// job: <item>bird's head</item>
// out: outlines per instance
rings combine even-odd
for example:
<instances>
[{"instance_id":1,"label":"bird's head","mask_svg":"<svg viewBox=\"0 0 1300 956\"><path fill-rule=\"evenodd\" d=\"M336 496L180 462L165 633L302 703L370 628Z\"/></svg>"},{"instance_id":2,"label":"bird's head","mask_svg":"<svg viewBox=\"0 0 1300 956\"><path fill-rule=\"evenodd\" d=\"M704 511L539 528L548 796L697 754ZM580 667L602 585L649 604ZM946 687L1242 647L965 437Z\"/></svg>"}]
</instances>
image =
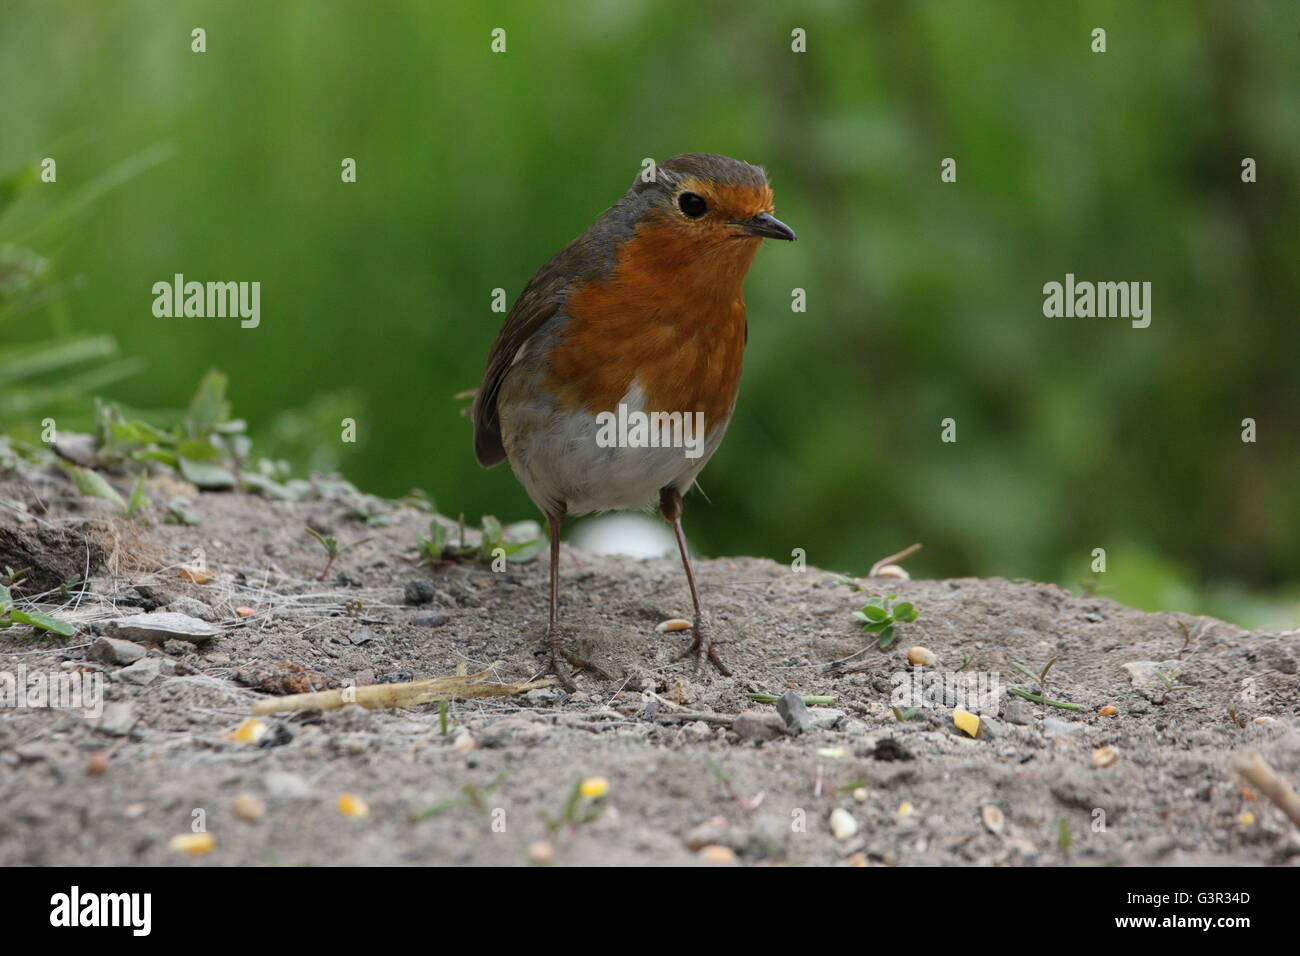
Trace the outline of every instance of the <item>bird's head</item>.
<instances>
[{"instance_id":1,"label":"bird's head","mask_svg":"<svg viewBox=\"0 0 1300 956\"><path fill-rule=\"evenodd\" d=\"M653 226L664 235L709 245L717 243L751 245L764 238L795 240L795 232L773 216L773 193L762 168L721 155L700 153L675 156L638 175L629 193L643 226Z\"/></svg>"},{"instance_id":2,"label":"bird's head","mask_svg":"<svg viewBox=\"0 0 1300 956\"><path fill-rule=\"evenodd\" d=\"M718 281L728 274L741 281L763 239L795 240L795 231L773 216L773 193L762 168L717 154L679 154L639 173L627 193L611 208L596 229L617 243L634 239L639 267L673 272L680 280L690 281L693 274Z\"/></svg>"}]
</instances>

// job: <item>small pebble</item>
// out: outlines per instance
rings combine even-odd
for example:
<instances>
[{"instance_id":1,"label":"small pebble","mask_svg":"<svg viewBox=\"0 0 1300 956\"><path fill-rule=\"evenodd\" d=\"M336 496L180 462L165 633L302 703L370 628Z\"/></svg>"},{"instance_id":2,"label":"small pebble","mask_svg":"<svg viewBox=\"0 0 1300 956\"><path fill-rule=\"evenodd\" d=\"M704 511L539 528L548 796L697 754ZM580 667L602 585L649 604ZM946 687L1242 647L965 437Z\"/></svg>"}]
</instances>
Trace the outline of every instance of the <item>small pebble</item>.
<instances>
[{"instance_id":1,"label":"small pebble","mask_svg":"<svg viewBox=\"0 0 1300 956\"><path fill-rule=\"evenodd\" d=\"M907 652L907 658L909 662L915 666L922 667L934 667L938 659L936 654L928 648L918 645L910 648Z\"/></svg>"},{"instance_id":2,"label":"small pebble","mask_svg":"<svg viewBox=\"0 0 1300 956\"><path fill-rule=\"evenodd\" d=\"M179 571L180 577L193 583L202 585L210 582L213 578L213 574L209 569L196 567L182 567Z\"/></svg>"},{"instance_id":3,"label":"small pebble","mask_svg":"<svg viewBox=\"0 0 1300 956\"><path fill-rule=\"evenodd\" d=\"M908 572L896 563L883 566L877 570L874 576L878 578L887 578L907 581L911 579Z\"/></svg>"},{"instance_id":4,"label":"small pebble","mask_svg":"<svg viewBox=\"0 0 1300 956\"><path fill-rule=\"evenodd\" d=\"M124 668L118 672L118 678L139 685L147 685L160 676L162 669L162 663L160 659L146 657Z\"/></svg>"},{"instance_id":5,"label":"small pebble","mask_svg":"<svg viewBox=\"0 0 1300 956\"><path fill-rule=\"evenodd\" d=\"M777 712L783 720L787 729L793 734L801 734L813 728L813 722L808 708L801 696L792 691L786 690L775 703Z\"/></svg>"},{"instance_id":6,"label":"small pebble","mask_svg":"<svg viewBox=\"0 0 1300 956\"><path fill-rule=\"evenodd\" d=\"M1005 820L1004 815L998 807L993 805L985 805L981 811L981 817L985 826L991 833L1000 834L1004 827Z\"/></svg>"},{"instance_id":7,"label":"small pebble","mask_svg":"<svg viewBox=\"0 0 1300 956\"><path fill-rule=\"evenodd\" d=\"M263 777L263 785L270 796L277 799L299 799L308 797L312 795L312 788L305 778L297 774L284 771L270 771Z\"/></svg>"},{"instance_id":8,"label":"small pebble","mask_svg":"<svg viewBox=\"0 0 1300 956\"><path fill-rule=\"evenodd\" d=\"M94 723L97 729L106 734L113 736L124 736L129 733L135 722L135 717L132 704L128 702L113 702L105 705L101 715Z\"/></svg>"},{"instance_id":9,"label":"small pebble","mask_svg":"<svg viewBox=\"0 0 1300 956\"><path fill-rule=\"evenodd\" d=\"M528 850L528 857L530 862L536 865L550 865L554 860L555 853L553 844L545 840L540 840L530 843Z\"/></svg>"},{"instance_id":10,"label":"small pebble","mask_svg":"<svg viewBox=\"0 0 1300 956\"><path fill-rule=\"evenodd\" d=\"M1093 751L1091 755L1091 760L1093 767L1100 769L1110 766L1116 762L1118 755L1117 748L1107 745Z\"/></svg>"},{"instance_id":11,"label":"small pebble","mask_svg":"<svg viewBox=\"0 0 1300 956\"><path fill-rule=\"evenodd\" d=\"M715 844L702 847L699 852L699 856L707 862L714 865L735 865L737 861L736 853L729 847Z\"/></svg>"},{"instance_id":12,"label":"small pebble","mask_svg":"<svg viewBox=\"0 0 1300 956\"><path fill-rule=\"evenodd\" d=\"M684 842L689 849L697 852L705 846L722 843L729 830L729 825L725 817L715 816L691 829L687 834Z\"/></svg>"},{"instance_id":13,"label":"small pebble","mask_svg":"<svg viewBox=\"0 0 1300 956\"><path fill-rule=\"evenodd\" d=\"M99 637L92 643L87 656L95 660L122 665L129 665L145 658L147 652L145 648L129 641L106 637Z\"/></svg>"},{"instance_id":14,"label":"small pebble","mask_svg":"<svg viewBox=\"0 0 1300 956\"><path fill-rule=\"evenodd\" d=\"M232 806L235 814L239 819L249 822L253 822L261 818L265 813L265 806L262 800L255 795L247 792L243 792L235 796Z\"/></svg>"},{"instance_id":15,"label":"small pebble","mask_svg":"<svg viewBox=\"0 0 1300 956\"><path fill-rule=\"evenodd\" d=\"M732 726L733 731L743 738L756 741L767 741L775 739L787 733L786 725L778 714L766 712L746 711L736 717Z\"/></svg>"},{"instance_id":16,"label":"small pebble","mask_svg":"<svg viewBox=\"0 0 1300 956\"><path fill-rule=\"evenodd\" d=\"M830 815L829 822L831 831L835 838L843 841L853 837L858 831L859 826L855 818L846 810L842 808L835 808Z\"/></svg>"},{"instance_id":17,"label":"small pebble","mask_svg":"<svg viewBox=\"0 0 1300 956\"><path fill-rule=\"evenodd\" d=\"M167 605L166 610L209 622L215 622L217 617L210 605L193 598L182 596L175 599Z\"/></svg>"},{"instance_id":18,"label":"small pebble","mask_svg":"<svg viewBox=\"0 0 1300 956\"><path fill-rule=\"evenodd\" d=\"M435 590L431 582L423 579L414 579L404 584L404 599L409 604L418 605L431 603L435 596Z\"/></svg>"}]
</instances>

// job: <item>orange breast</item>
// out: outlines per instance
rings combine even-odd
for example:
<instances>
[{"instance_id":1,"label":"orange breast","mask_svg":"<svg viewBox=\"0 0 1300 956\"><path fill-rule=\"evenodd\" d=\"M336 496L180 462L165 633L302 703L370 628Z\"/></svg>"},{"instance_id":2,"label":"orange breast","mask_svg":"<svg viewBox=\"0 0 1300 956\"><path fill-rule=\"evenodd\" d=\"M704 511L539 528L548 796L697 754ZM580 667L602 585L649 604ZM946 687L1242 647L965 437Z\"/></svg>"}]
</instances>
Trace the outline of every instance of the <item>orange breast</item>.
<instances>
[{"instance_id":1,"label":"orange breast","mask_svg":"<svg viewBox=\"0 0 1300 956\"><path fill-rule=\"evenodd\" d=\"M591 413L614 410L634 381L640 385L648 412L704 412L706 430L725 420L734 405L742 367L746 333L743 280L759 243L742 240L706 245L683 240L672 226L642 225L635 236L620 246L611 278L601 283L590 283L572 292L567 301L568 323L564 326L562 344L551 353L548 383L568 410L585 409Z\"/></svg>"}]
</instances>

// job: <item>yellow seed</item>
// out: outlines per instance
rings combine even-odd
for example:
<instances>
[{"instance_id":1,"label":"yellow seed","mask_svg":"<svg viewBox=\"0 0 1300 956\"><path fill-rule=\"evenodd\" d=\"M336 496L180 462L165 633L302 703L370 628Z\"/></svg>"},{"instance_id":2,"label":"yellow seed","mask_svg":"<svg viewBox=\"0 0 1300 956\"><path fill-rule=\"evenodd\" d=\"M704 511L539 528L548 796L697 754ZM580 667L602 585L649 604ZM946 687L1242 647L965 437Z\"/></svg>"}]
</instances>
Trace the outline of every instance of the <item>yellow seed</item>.
<instances>
[{"instance_id":1,"label":"yellow seed","mask_svg":"<svg viewBox=\"0 0 1300 956\"><path fill-rule=\"evenodd\" d=\"M700 849L699 856L707 862L714 865L734 865L737 859L733 850L727 846L719 845L707 845Z\"/></svg>"},{"instance_id":2,"label":"yellow seed","mask_svg":"<svg viewBox=\"0 0 1300 956\"><path fill-rule=\"evenodd\" d=\"M211 581L213 575L211 571L205 568L191 567L186 566L180 568L179 574L182 578L190 581L196 584L205 584Z\"/></svg>"},{"instance_id":3,"label":"yellow seed","mask_svg":"<svg viewBox=\"0 0 1300 956\"><path fill-rule=\"evenodd\" d=\"M660 633L682 631L692 627L692 623L687 620L678 618L665 620L656 626L656 630Z\"/></svg>"},{"instance_id":4,"label":"yellow seed","mask_svg":"<svg viewBox=\"0 0 1300 956\"><path fill-rule=\"evenodd\" d=\"M910 648L907 652L907 658L909 662L915 666L922 667L933 667L937 661L937 655L928 648L918 645Z\"/></svg>"},{"instance_id":5,"label":"yellow seed","mask_svg":"<svg viewBox=\"0 0 1300 956\"><path fill-rule=\"evenodd\" d=\"M1255 815L1248 811L1240 814L1237 818L1238 823L1244 826L1252 825L1255 821Z\"/></svg>"},{"instance_id":6,"label":"yellow seed","mask_svg":"<svg viewBox=\"0 0 1300 956\"><path fill-rule=\"evenodd\" d=\"M828 759L840 759L846 755L846 750L842 747L831 747L829 748L820 748L817 752L819 756Z\"/></svg>"},{"instance_id":7,"label":"yellow seed","mask_svg":"<svg viewBox=\"0 0 1300 956\"><path fill-rule=\"evenodd\" d=\"M608 780L603 777L590 777L582 780L579 786L579 792L582 797L591 798L596 798L604 796L608 792L609 786Z\"/></svg>"},{"instance_id":8,"label":"yellow seed","mask_svg":"<svg viewBox=\"0 0 1300 956\"><path fill-rule=\"evenodd\" d=\"M899 805L897 812L897 815L901 818L909 816L915 809L913 805L909 802L904 802Z\"/></svg>"},{"instance_id":9,"label":"yellow seed","mask_svg":"<svg viewBox=\"0 0 1300 956\"><path fill-rule=\"evenodd\" d=\"M257 743L268 732L268 726L264 721L250 717L234 733L234 739L240 743Z\"/></svg>"},{"instance_id":10,"label":"yellow seed","mask_svg":"<svg viewBox=\"0 0 1300 956\"><path fill-rule=\"evenodd\" d=\"M341 814L350 818L357 819L366 817L369 813L369 807L363 799L350 793L345 793L340 794L337 800L337 808Z\"/></svg>"},{"instance_id":11,"label":"yellow seed","mask_svg":"<svg viewBox=\"0 0 1300 956\"><path fill-rule=\"evenodd\" d=\"M265 814L265 807L263 801L253 794L245 792L237 795L233 801L233 809L236 816L250 823L259 819Z\"/></svg>"},{"instance_id":12,"label":"yellow seed","mask_svg":"<svg viewBox=\"0 0 1300 956\"><path fill-rule=\"evenodd\" d=\"M181 852L196 856L207 854L215 847L215 838L209 833L188 833L175 836L169 841L169 848L174 851Z\"/></svg>"},{"instance_id":13,"label":"yellow seed","mask_svg":"<svg viewBox=\"0 0 1300 956\"><path fill-rule=\"evenodd\" d=\"M1105 717L1112 717L1118 715L1118 709L1113 705L1104 705L1099 711L1099 715Z\"/></svg>"},{"instance_id":14,"label":"yellow seed","mask_svg":"<svg viewBox=\"0 0 1300 956\"><path fill-rule=\"evenodd\" d=\"M251 617L254 613L254 609L247 606L241 606L236 609L236 613L239 617L244 618Z\"/></svg>"},{"instance_id":15,"label":"yellow seed","mask_svg":"<svg viewBox=\"0 0 1300 956\"><path fill-rule=\"evenodd\" d=\"M979 717L966 711L959 707L954 709L952 718L955 726L974 739L979 735L980 723Z\"/></svg>"},{"instance_id":16,"label":"yellow seed","mask_svg":"<svg viewBox=\"0 0 1300 956\"><path fill-rule=\"evenodd\" d=\"M858 803L862 803L866 801L868 796L868 791L863 787L859 787L853 790L852 795L853 799Z\"/></svg>"}]
</instances>

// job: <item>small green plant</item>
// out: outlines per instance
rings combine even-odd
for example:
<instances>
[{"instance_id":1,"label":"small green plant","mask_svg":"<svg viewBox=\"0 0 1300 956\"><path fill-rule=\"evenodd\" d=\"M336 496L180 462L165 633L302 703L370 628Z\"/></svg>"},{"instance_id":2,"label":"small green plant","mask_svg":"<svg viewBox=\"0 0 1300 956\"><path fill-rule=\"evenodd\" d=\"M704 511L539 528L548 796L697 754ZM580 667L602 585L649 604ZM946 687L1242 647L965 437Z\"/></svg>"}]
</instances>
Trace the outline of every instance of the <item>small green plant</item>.
<instances>
[{"instance_id":1,"label":"small green plant","mask_svg":"<svg viewBox=\"0 0 1300 956\"><path fill-rule=\"evenodd\" d=\"M1188 685L1177 685L1167 676L1163 672L1157 671L1156 675L1166 689L1158 702L1159 705L1164 705L1168 700L1171 693L1193 689Z\"/></svg>"},{"instance_id":2,"label":"small green plant","mask_svg":"<svg viewBox=\"0 0 1300 956\"><path fill-rule=\"evenodd\" d=\"M26 569L16 570L9 566L5 566L3 574L0 578L0 582L4 587L12 589L22 589L21 581L30 573L30 569Z\"/></svg>"},{"instance_id":3,"label":"small green plant","mask_svg":"<svg viewBox=\"0 0 1300 956\"><path fill-rule=\"evenodd\" d=\"M491 810L486 799L489 795L504 783L506 779L504 775L498 775L485 784L466 783L462 786L460 793L447 797L421 809L413 811L410 815L411 822L418 822L439 816L459 806L466 806L486 815Z\"/></svg>"},{"instance_id":4,"label":"small green plant","mask_svg":"<svg viewBox=\"0 0 1300 956\"><path fill-rule=\"evenodd\" d=\"M891 710L895 718L899 722L905 722L913 718L919 711L919 707L912 707L904 710L896 706L891 706Z\"/></svg>"},{"instance_id":5,"label":"small green plant","mask_svg":"<svg viewBox=\"0 0 1300 956\"><path fill-rule=\"evenodd\" d=\"M800 698L806 706L832 706L837 700L834 696L811 695ZM780 698L779 696L765 693L749 693L744 696L753 701L763 703L776 703Z\"/></svg>"},{"instance_id":6,"label":"small green plant","mask_svg":"<svg viewBox=\"0 0 1300 956\"><path fill-rule=\"evenodd\" d=\"M490 563L500 554L509 563L526 563L535 559L546 547L547 541L536 522L526 521L504 527L495 516L486 515L482 517L480 545L472 546L466 543L463 517L458 544L452 544L452 533L435 518L430 521L429 534L418 542L419 564L425 566L448 562L474 561Z\"/></svg>"},{"instance_id":7,"label":"small green plant","mask_svg":"<svg viewBox=\"0 0 1300 956\"><path fill-rule=\"evenodd\" d=\"M1073 835L1067 818L1061 818L1058 825L1057 846L1061 853L1068 854L1073 844Z\"/></svg>"},{"instance_id":8,"label":"small green plant","mask_svg":"<svg viewBox=\"0 0 1300 956\"><path fill-rule=\"evenodd\" d=\"M1109 593L1114 589L1109 586L1102 584L1099 578L1095 576L1089 576L1082 579L1078 582L1081 590L1081 597L1086 598L1103 595Z\"/></svg>"},{"instance_id":9,"label":"small green plant","mask_svg":"<svg viewBox=\"0 0 1300 956\"><path fill-rule=\"evenodd\" d=\"M605 811L604 797L607 786L601 778L586 778L576 782L570 792L559 818L554 818L542 810L539 815L548 832L553 834L566 826L572 830L598 819Z\"/></svg>"},{"instance_id":10,"label":"small green plant","mask_svg":"<svg viewBox=\"0 0 1300 956\"><path fill-rule=\"evenodd\" d=\"M915 621L919 613L911 602L893 603L899 595L889 594L883 597L870 598L860 611L854 611L854 617L861 621L863 631L877 635L876 646L879 650L887 650L896 639L895 624Z\"/></svg>"},{"instance_id":11,"label":"small green plant","mask_svg":"<svg viewBox=\"0 0 1300 956\"><path fill-rule=\"evenodd\" d=\"M66 637L72 636L75 632L74 626L68 622L39 612L19 609L14 604L10 589L6 586L0 586L0 629L6 629L16 624L26 625L36 629L53 633Z\"/></svg>"},{"instance_id":12,"label":"small green plant","mask_svg":"<svg viewBox=\"0 0 1300 956\"><path fill-rule=\"evenodd\" d=\"M324 581L337 558L343 553L369 541L369 537L343 545L335 537L323 535L309 527L305 527L305 531L319 542L326 553L326 562L317 580Z\"/></svg>"},{"instance_id":13,"label":"small green plant","mask_svg":"<svg viewBox=\"0 0 1300 956\"><path fill-rule=\"evenodd\" d=\"M1012 666L1037 683L1041 693L1036 695L1027 690L1016 688L1008 688L1008 692L1029 700L1033 702L1042 704L1045 711L1048 706L1081 712L1084 708L1080 705L1053 700L1047 698L1047 675L1056 662L1057 658L1052 658L1039 673L1035 673L1024 665L1017 662L1011 662Z\"/></svg>"},{"instance_id":14,"label":"small green plant","mask_svg":"<svg viewBox=\"0 0 1300 956\"><path fill-rule=\"evenodd\" d=\"M707 766L722 784L728 796L737 807L748 812L756 811L763 802L766 793L760 791L751 797L745 797L737 792L730 777L722 767L713 758L707 758Z\"/></svg>"}]
</instances>

